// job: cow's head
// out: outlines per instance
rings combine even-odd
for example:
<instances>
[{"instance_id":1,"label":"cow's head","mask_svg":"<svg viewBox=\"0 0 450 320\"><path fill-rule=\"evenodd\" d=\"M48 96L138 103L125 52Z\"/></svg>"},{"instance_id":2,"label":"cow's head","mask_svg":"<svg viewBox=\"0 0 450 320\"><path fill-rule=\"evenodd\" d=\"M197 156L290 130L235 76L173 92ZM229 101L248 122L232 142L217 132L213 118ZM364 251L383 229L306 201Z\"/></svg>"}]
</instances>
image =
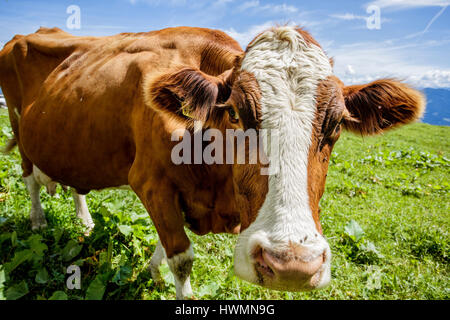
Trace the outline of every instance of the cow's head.
<instances>
[{"instance_id":1,"label":"cow's head","mask_svg":"<svg viewBox=\"0 0 450 320\"><path fill-rule=\"evenodd\" d=\"M164 80L166 85L153 87L155 97L167 97L157 105L173 108L170 112L180 115L180 105L187 101L190 116L200 119L211 126L243 129L254 128L278 130L278 169L274 175L261 176L260 165L233 165L233 176L236 187L236 197L248 200L242 202L241 229L235 250L235 272L240 278L272 289L298 291L324 287L329 283L331 254L329 245L322 233L319 217L319 203L324 190L329 161L334 144L338 139L342 128L365 135L375 134L416 120L422 115L425 103L422 94L395 80L384 79L363 85L346 86L333 75L332 63L321 48L307 32L291 27L277 27L261 33L249 45L242 59L238 58L235 68L213 77L196 70L184 69Z\"/></svg>"}]
</instances>

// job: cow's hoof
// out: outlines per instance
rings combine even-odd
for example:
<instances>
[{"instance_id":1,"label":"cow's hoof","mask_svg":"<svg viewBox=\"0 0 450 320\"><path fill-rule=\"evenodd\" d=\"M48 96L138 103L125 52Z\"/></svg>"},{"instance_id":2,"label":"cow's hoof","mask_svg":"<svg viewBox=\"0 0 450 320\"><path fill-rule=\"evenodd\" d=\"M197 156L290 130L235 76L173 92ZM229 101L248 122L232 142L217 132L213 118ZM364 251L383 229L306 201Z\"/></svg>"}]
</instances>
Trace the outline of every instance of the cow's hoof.
<instances>
[{"instance_id":1,"label":"cow's hoof","mask_svg":"<svg viewBox=\"0 0 450 320\"><path fill-rule=\"evenodd\" d=\"M82 223L85 225L86 229L84 233L85 236L90 236L91 233L95 226L95 224L91 221L87 223Z\"/></svg>"},{"instance_id":2,"label":"cow's hoof","mask_svg":"<svg viewBox=\"0 0 450 320\"><path fill-rule=\"evenodd\" d=\"M32 221L32 230L35 231L46 228L47 227L47 223L44 217L43 219L39 219L34 221Z\"/></svg>"},{"instance_id":3,"label":"cow's hoof","mask_svg":"<svg viewBox=\"0 0 450 320\"><path fill-rule=\"evenodd\" d=\"M147 269L150 272L154 285L159 288L163 288L164 286L164 281L161 276L161 274L159 270L159 267L153 266L150 262L150 264Z\"/></svg>"},{"instance_id":4,"label":"cow's hoof","mask_svg":"<svg viewBox=\"0 0 450 320\"><path fill-rule=\"evenodd\" d=\"M195 296L194 294L188 294L186 295L178 295L176 296L176 300L198 300Z\"/></svg>"},{"instance_id":5,"label":"cow's hoof","mask_svg":"<svg viewBox=\"0 0 450 320\"><path fill-rule=\"evenodd\" d=\"M47 227L47 222L45 216L45 214L42 208L32 208L30 212L30 214L31 226L33 231L45 228Z\"/></svg>"}]
</instances>

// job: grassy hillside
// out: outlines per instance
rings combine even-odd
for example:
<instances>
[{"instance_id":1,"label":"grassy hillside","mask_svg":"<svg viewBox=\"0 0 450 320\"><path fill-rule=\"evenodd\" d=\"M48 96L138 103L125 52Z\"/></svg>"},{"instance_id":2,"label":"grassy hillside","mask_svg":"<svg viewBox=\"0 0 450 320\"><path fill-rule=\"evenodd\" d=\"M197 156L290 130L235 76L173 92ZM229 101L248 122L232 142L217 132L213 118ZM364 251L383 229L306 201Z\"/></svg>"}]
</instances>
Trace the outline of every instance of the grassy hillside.
<instances>
[{"instance_id":1,"label":"grassy hillside","mask_svg":"<svg viewBox=\"0 0 450 320\"><path fill-rule=\"evenodd\" d=\"M325 195L321 201L323 230L330 243L333 255L332 270L333 281L329 287L320 291L301 293L271 291L239 280L233 274L233 253L236 236L222 234L199 237L189 232L196 256L191 279L194 292L198 299L449 299L449 229L450 127L441 127L422 124L414 124L375 138L363 138L345 133L336 145L330 165ZM83 237L81 224L76 218L70 193L58 188L58 195L51 199L42 189L43 206L50 226L44 231L31 232L29 218L30 203L21 176L19 157L16 149L11 155L0 155L0 299L175 299L175 288L167 264L161 268L167 285L156 288L145 267L155 247L157 236L155 229L139 200L131 191L115 190L92 192L87 196L88 204L96 226L90 237ZM66 289L66 268L73 264L80 265L82 278L81 289ZM0 145L4 145L10 132L6 111L0 110Z\"/></svg>"}]
</instances>

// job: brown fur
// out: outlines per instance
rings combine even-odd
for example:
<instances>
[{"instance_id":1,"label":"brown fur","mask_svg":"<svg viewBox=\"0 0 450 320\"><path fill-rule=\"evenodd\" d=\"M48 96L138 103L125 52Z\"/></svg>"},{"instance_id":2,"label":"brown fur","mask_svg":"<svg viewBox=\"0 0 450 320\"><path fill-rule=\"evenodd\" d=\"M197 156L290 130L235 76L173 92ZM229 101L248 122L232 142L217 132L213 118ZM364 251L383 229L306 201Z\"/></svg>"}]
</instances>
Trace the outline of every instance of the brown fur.
<instances>
[{"instance_id":1,"label":"brown fur","mask_svg":"<svg viewBox=\"0 0 450 320\"><path fill-rule=\"evenodd\" d=\"M333 148L340 135L340 122L347 113L345 106L341 88L338 83L336 77L332 76L327 79L322 81L318 87L317 92L317 110L311 138L311 144L308 156L308 187L309 203L317 229L321 234L322 232L320 221L320 210L319 203L324 191L329 162Z\"/></svg>"},{"instance_id":2,"label":"brown fur","mask_svg":"<svg viewBox=\"0 0 450 320\"><path fill-rule=\"evenodd\" d=\"M82 194L92 190L129 184L141 199L153 220L168 257L185 251L190 244L183 227L186 222L198 235L213 232L238 232L242 221L248 221L250 216L255 216L264 196L264 184L235 175L239 183L247 181L257 185L247 188L234 182L232 165L174 165L170 158L170 152L175 143L170 141L170 135L174 128L189 128L189 121L183 118L173 119L174 113L179 115L180 101L186 101L195 117L203 119L214 113L218 128L244 128L242 121L237 124L230 123L223 108L212 109L215 104L225 103L231 92L233 70L243 52L237 43L222 32L208 29L179 27L138 34L124 34L101 38L72 36L60 30L41 29L36 33L10 41L0 53L0 82L7 98L13 130L22 154L24 175L30 175L33 163L55 181L74 187ZM15 107L21 115L20 122L12 115ZM232 98L228 105L237 109L244 106L233 105ZM257 84L252 84L250 90L259 90ZM246 83L256 80L249 78Z\"/></svg>"},{"instance_id":3,"label":"brown fur","mask_svg":"<svg viewBox=\"0 0 450 320\"><path fill-rule=\"evenodd\" d=\"M421 117L424 111L425 105L425 97L418 91L413 89L407 85L398 81L390 79L380 79L365 85L356 85L344 87L345 104L348 110L357 121L344 121L344 126L348 130L366 135L375 134L405 124L415 121Z\"/></svg>"}]
</instances>

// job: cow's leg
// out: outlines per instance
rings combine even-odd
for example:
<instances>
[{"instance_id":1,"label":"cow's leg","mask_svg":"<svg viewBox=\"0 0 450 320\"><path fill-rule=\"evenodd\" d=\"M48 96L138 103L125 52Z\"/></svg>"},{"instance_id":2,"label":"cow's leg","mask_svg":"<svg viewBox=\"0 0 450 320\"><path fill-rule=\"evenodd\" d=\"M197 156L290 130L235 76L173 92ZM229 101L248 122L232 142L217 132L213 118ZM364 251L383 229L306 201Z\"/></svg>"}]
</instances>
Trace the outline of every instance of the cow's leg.
<instances>
[{"instance_id":1,"label":"cow's leg","mask_svg":"<svg viewBox=\"0 0 450 320\"><path fill-rule=\"evenodd\" d=\"M161 177L155 177L151 180L144 170L136 170L146 168L146 165L133 167L129 176L130 185L140 198L150 215L158 233L170 269L174 276L177 299L184 299L192 296L192 291L190 281L190 275L194 259L194 255L190 241L185 232L184 227L184 218L180 209L176 190L172 188L170 182ZM157 254L154 261L155 266L161 259L161 251L156 250ZM158 181L157 186L153 183L147 183L150 181Z\"/></svg>"},{"instance_id":2,"label":"cow's leg","mask_svg":"<svg viewBox=\"0 0 450 320\"><path fill-rule=\"evenodd\" d=\"M194 255L191 244L186 252L174 256L167 260L170 269L174 276L177 296L177 299L183 299L192 295L192 290L190 282L190 276ZM154 281L157 285L163 282L162 280L159 268L166 256L165 251L160 241L158 241L150 262L149 268Z\"/></svg>"},{"instance_id":3,"label":"cow's leg","mask_svg":"<svg viewBox=\"0 0 450 320\"><path fill-rule=\"evenodd\" d=\"M74 200L76 212L77 217L80 218L87 229L85 233L87 235L89 235L91 231L94 227L95 226L90 214L89 211L86 201L85 195L81 195L76 192L75 189L71 188L72 195Z\"/></svg>"},{"instance_id":4,"label":"cow's leg","mask_svg":"<svg viewBox=\"0 0 450 320\"><path fill-rule=\"evenodd\" d=\"M30 217L32 226L32 230L40 229L41 228L46 228L47 224L44 212L41 205L40 198L40 190L41 186L35 179L34 175L31 174L23 178L30 196L31 200L31 206Z\"/></svg>"},{"instance_id":5,"label":"cow's leg","mask_svg":"<svg viewBox=\"0 0 450 320\"><path fill-rule=\"evenodd\" d=\"M176 293L176 298L180 300L180 299L184 299L192 296L192 290L190 280L190 275L194 259L194 253L191 245L190 244L186 251L175 255L167 259L169 267L174 276L175 281Z\"/></svg>"},{"instance_id":6,"label":"cow's leg","mask_svg":"<svg viewBox=\"0 0 450 320\"><path fill-rule=\"evenodd\" d=\"M160 266L166 258L165 250L164 249L161 243L161 241L158 241L154 252L151 258L148 269L150 270L153 280L157 285L161 284L163 280L162 280L159 268Z\"/></svg>"}]
</instances>

